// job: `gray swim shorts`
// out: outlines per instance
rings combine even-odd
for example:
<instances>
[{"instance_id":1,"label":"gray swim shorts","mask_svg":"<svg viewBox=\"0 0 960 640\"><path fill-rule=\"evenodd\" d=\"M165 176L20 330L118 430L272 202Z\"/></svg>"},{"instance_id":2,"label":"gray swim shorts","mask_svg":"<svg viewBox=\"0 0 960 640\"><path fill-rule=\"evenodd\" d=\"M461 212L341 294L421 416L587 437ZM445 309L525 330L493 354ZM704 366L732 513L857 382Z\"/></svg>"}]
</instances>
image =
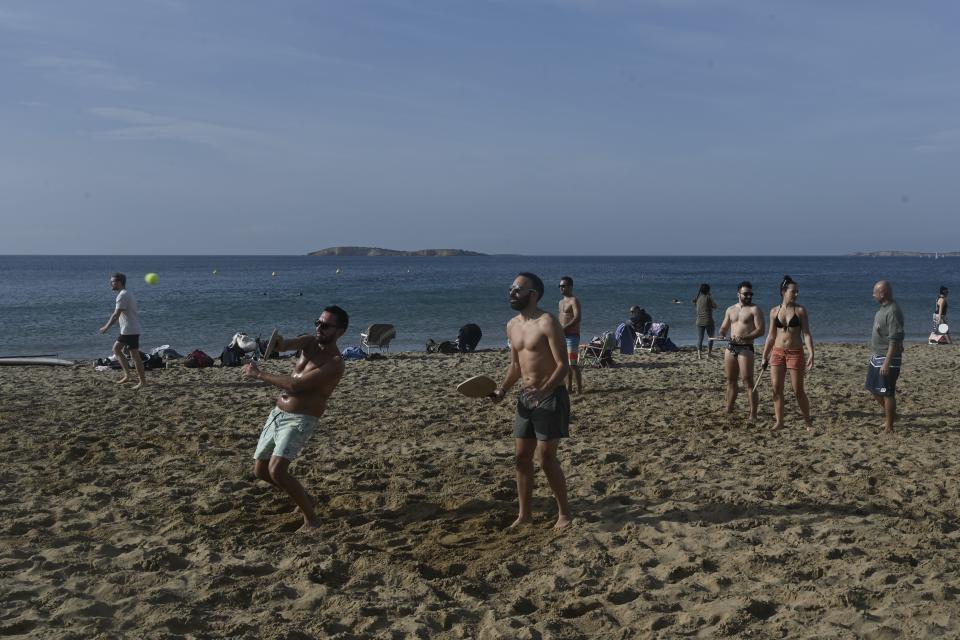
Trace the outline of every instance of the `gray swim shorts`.
<instances>
[{"instance_id":1,"label":"gray swim shorts","mask_svg":"<svg viewBox=\"0 0 960 640\"><path fill-rule=\"evenodd\" d=\"M569 397L566 386L558 386L551 395L544 399L535 407L522 390L517 405L517 411L514 430L514 437L524 439L550 440L569 437L570 404Z\"/></svg>"},{"instance_id":2,"label":"gray swim shorts","mask_svg":"<svg viewBox=\"0 0 960 640\"><path fill-rule=\"evenodd\" d=\"M268 417L261 434L254 456L255 460L268 460L272 455L292 460L297 456L306 444L319 421L318 417L286 412L274 407Z\"/></svg>"}]
</instances>

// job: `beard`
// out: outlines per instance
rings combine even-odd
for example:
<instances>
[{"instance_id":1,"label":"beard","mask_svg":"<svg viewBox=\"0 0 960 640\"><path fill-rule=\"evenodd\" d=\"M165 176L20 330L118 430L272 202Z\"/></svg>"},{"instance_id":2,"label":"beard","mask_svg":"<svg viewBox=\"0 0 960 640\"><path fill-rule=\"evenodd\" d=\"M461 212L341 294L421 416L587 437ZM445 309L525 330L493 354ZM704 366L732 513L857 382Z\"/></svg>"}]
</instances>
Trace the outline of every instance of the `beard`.
<instances>
[{"instance_id":1,"label":"beard","mask_svg":"<svg viewBox=\"0 0 960 640\"><path fill-rule=\"evenodd\" d=\"M327 336L317 334L316 337L318 344L322 345L326 345L334 343L337 338L336 332L332 334Z\"/></svg>"},{"instance_id":2,"label":"beard","mask_svg":"<svg viewBox=\"0 0 960 640\"><path fill-rule=\"evenodd\" d=\"M512 309L519 311L525 308L529 301L529 296L523 298L511 298L509 302Z\"/></svg>"}]
</instances>

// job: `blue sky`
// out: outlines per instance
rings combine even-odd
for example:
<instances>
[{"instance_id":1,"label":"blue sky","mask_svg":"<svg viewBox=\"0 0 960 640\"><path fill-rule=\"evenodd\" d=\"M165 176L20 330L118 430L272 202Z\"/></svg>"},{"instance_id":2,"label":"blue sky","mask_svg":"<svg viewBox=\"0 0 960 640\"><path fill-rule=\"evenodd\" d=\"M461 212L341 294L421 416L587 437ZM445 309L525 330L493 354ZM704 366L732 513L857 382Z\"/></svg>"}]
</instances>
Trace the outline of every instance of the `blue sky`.
<instances>
[{"instance_id":1,"label":"blue sky","mask_svg":"<svg viewBox=\"0 0 960 640\"><path fill-rule=\"evenodd\" d=\"M395 0L355 1L5 0L0 6L0 171L1 253L236 253L297 254L337 244L407 249L456 247L494 253L555 254L833 254L872 249L960 250L960 226L955 222L960 193L960 7L955 2L714 0Z\"/></svg>"}]
</instances>

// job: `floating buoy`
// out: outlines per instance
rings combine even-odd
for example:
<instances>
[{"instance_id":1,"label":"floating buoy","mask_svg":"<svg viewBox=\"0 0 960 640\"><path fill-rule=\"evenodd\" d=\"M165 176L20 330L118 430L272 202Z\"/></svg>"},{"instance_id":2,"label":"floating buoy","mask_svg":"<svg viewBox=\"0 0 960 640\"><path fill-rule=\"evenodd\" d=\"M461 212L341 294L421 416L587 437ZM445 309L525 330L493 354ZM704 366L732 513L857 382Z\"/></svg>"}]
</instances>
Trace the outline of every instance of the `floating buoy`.
<instances>
[{"instance_id":1,"label":"floating buoy","mask_svg":"<svg viewBox=\"0 0 960 640\"><path fill-rule=\"evenodd\" d=\"M335 272L337 274L341 274L342 271L341 268L338 267Z\"/></svg>"},{"instance_id":2,"label":"floating buoy","mask_svg":"<svg viewBox=\"0 0 960 640\"><path fill-rule=\"evenodd\" d=\"M216 269L215 268L212 272L213 275L217 275L218 274L218 270Z\"/></svg>"},{"instance_id":3,"label":"floating buoy","mask_svg":"<svg viewBox=\"0 0 960 640\"><path fill-rule=\"evenodd\" d=\"M272 277L277 277L277 272L275 271L272 272Z\"/></svg>"}]
</instances>

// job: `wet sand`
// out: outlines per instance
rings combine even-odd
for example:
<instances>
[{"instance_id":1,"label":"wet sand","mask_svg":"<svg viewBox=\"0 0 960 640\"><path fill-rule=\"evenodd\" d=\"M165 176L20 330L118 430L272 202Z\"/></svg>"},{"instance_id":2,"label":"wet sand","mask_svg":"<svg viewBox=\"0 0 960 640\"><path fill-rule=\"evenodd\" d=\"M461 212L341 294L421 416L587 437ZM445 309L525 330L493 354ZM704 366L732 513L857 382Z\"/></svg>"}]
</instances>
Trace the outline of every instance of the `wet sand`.
<instances>
[{"instance_id":1,"label":"wet sand","mask_svg":"<svg viewBox=\"0 0 960 640\"><path fill-rule=\"evenodd\" d=\"M505 532L516 515L511 400L497 406L456 396L454 384L477 373L501 377L508 358L504 351L466 355L390 354L385 361L351 362L320 429L292 470L321 499L319 532L295 535L301 520L286 497L252 478L250 457L276 392L260 383L240 381L238 369L148 371L148 387L138 392L111 384L117 375L92 369L0 367L0 430L4 461L0 475L0 635L33 638L548 638L749 637L832 638L955 637L960 627L959 479L960 473L960 361L953 346L910 345L905 352L897 433L882 437L880 409L862 387L868 353L865 346L822 345L807 385L818 431L805 432L791 393L787 397L787 429L774 434L769 380L762 382L760 423L746 425L746 397L741 394L736 419L724 417L721 360L697 361L695 352L616 356L617 368L584 371L587 394L573 397L572 436L559 449L577 519L565 532L554 532L555 504L539 470L534 525ZM287 372L290 361L269 361L269 371Z\"/></svg>"}]
</instances>

